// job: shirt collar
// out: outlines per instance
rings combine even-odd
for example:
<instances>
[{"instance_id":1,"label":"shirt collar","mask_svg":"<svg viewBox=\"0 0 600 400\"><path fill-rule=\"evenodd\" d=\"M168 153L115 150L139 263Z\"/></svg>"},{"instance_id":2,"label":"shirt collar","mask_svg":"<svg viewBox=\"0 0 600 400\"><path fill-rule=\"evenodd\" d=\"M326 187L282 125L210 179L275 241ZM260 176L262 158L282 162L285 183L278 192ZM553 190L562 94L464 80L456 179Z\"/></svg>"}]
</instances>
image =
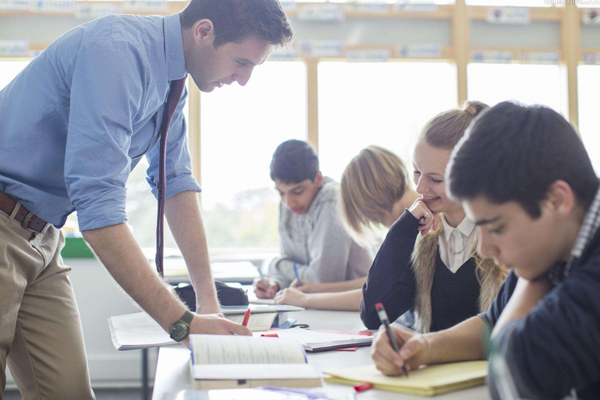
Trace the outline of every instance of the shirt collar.
<instances>
[{"instance_id":1,"label":"shirt collar","mask_svg":"<svg viewBox=\"0 0 600 400\"><path fill-rule=\"evenodd\" d=\"M452 232L456 229L466 237L469 237L475 229L475 224L467 218L465 216L456 228L451 227L447 222L445 217L442 217L442 222L444 226L444 234L447 241L449 242Z\"/></svg>"},{"instance_id":2,"label":"shirt collar","mask_svg":"<svg viewBox=\"0 0 600 400\"><path fill-rule=\"evenodd\" d=\"M165 45L167 68L167 76L169 81L181 79L185 77L187 73L185 66L185 60L183 48L183 41L180 18L180 14L175 14L164 18Z\"/></svg>"}]
</instances>

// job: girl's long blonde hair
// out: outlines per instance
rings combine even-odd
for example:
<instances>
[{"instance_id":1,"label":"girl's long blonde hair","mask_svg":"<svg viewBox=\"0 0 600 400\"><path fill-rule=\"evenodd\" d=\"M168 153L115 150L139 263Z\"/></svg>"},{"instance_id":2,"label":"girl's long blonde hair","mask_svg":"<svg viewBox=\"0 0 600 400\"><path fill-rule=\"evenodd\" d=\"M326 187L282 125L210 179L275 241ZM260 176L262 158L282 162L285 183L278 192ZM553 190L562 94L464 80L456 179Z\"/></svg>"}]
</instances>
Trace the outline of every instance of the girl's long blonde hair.
<instances>
[{"instance_id":1,"label":"girl's long blonde hair","mask_svg":"<svg viewBox=\"0 0 600 400\"><path fill-rule=\"evenodd\" d=\"M478 101L468 101L460 108L443 112L437 115L427 123L419 135L418 142L424 142L433 147L448 150L452 150L464 135L465 131L474 119L483 111L490 107L486 104ZM478 276L481 276L485 268L490 268L492 264L503 272L497 275L502 282L506 279L508 272L505 268L496 265L489 259L482 258L477 252L477 245L480 237L477 237L470 255L475 258L477 262L477 267L479 272ZM444 215L438 215L438 229L427 234L437 237L443 233L443 225L441 219Z\"/></svg>"},{"instance_id":2,"label":"girl's long blonde hair","mask_svg":"<svg viewBox=\"0 0 600 400\"><path fill-rule=\"evenodd\" d=\"M391 151L375 145L370 145L360 151L358 155L353 158L343 172L341 183L341 210L344 224L349 234L358 242L362 244L371 244L373 229L382 224L387 214L392 211L394 204L403 197L408 187L407 169L401 159Z\"/></svg>"}]
</instances>

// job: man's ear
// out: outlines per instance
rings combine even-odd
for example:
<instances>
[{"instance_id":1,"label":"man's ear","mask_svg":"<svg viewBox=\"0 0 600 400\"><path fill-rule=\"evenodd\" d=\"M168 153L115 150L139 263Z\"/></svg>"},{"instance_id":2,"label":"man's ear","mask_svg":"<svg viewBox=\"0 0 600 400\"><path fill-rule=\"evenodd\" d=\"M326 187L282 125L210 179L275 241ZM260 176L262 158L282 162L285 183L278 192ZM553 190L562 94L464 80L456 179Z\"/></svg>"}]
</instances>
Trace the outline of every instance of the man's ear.
<instances>
[{"instance_id":1,"label":"man's ear","mask_svg":"<svg viewBox=\"0 0 600 400\"><path fill-rule=\"evenodd\" d=\"M561 180L557 180L550 185L547 192L547 200L552 208L562 216L569 217L572 213L577 203L576 196L571 187L566 181Z\"/></svg>"},{"instance_id":2,"label":"man's ear","mask_svg":"<svg viewBox=\"0 0 600 400\"><path fill-rule=\"evenodd\" d=\"M319 188L323 186L324 180L323 176L321 172L322 171L318 171L315 176L315 182Z\"/></svg>"},{"instance_id":3,"label":"man's ear","mask_svg":"<svg viewBox=\"0 0 600 400\"><path fill-rule=\"evenodd\" d=\"M215 35L215 31L214 26L212 21L208 19L203 19L198 21L194 24L193 31L194 41L197 46L203 43L208 43L212 45L214 41Z\"/></svg>"}]
</instances>

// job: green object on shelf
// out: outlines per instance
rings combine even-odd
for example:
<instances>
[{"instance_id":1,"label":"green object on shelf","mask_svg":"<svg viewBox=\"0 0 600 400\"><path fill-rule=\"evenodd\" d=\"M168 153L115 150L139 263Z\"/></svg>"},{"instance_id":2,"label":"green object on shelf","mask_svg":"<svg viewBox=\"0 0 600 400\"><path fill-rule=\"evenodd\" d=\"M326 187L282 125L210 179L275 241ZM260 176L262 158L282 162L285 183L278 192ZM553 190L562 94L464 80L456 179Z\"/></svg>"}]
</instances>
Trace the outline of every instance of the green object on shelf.
<instances>
[{"instance_id":1,"label":"green object on shelf","mask_svg":"<svg viewBox=\"0 0 600 400\"><path fill-rule=\"evenodd\" d=\"M95 257L88 245L82 237L66 237L65 239L66 241L65 246L61 252L62 258L93 258Z\"/></svg>"}]
</instances>

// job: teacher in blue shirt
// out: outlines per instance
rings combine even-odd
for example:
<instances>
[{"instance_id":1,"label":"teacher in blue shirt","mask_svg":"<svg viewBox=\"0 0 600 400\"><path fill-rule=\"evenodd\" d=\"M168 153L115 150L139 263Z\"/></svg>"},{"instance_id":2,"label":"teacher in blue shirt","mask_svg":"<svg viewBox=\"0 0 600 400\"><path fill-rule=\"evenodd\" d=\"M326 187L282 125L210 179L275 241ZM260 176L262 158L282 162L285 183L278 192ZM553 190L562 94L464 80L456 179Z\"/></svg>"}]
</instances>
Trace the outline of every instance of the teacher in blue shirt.
<instances>
[{"instance_id":1,"label":"teacher in blue shirt","mask_svg":"<svg viewBox=\"0 0 600 400\"><path fill-rule=\"evenodd\" d=\"M35 58L0 94L0 400L6 383L5 369L8 364L24 399L93 399L83 341L80 319L65 265L59 254L65 242L59 230L70 213L77 211L81 232L110 273L129 295L174 338L185 343L188 333L223 334L251 334L247 328L222 318L211 274L206 241L197 196L200 188L192 176L183 109L187 95L181 80L189 74L201 91L207 92L236 82L244 87L255 67L265 62L274 47L289 43L293 34L278 0L192 0L182 13L166 17L110 16L91 21L66 33ZM197 296L197 313L190 313L150 265L126 225L126 179L144 154L149 161L148 180L156 196L159 182L161 136L166 138L164 209L170 227L186 261Z\"/></svg>"}]
</instances>

